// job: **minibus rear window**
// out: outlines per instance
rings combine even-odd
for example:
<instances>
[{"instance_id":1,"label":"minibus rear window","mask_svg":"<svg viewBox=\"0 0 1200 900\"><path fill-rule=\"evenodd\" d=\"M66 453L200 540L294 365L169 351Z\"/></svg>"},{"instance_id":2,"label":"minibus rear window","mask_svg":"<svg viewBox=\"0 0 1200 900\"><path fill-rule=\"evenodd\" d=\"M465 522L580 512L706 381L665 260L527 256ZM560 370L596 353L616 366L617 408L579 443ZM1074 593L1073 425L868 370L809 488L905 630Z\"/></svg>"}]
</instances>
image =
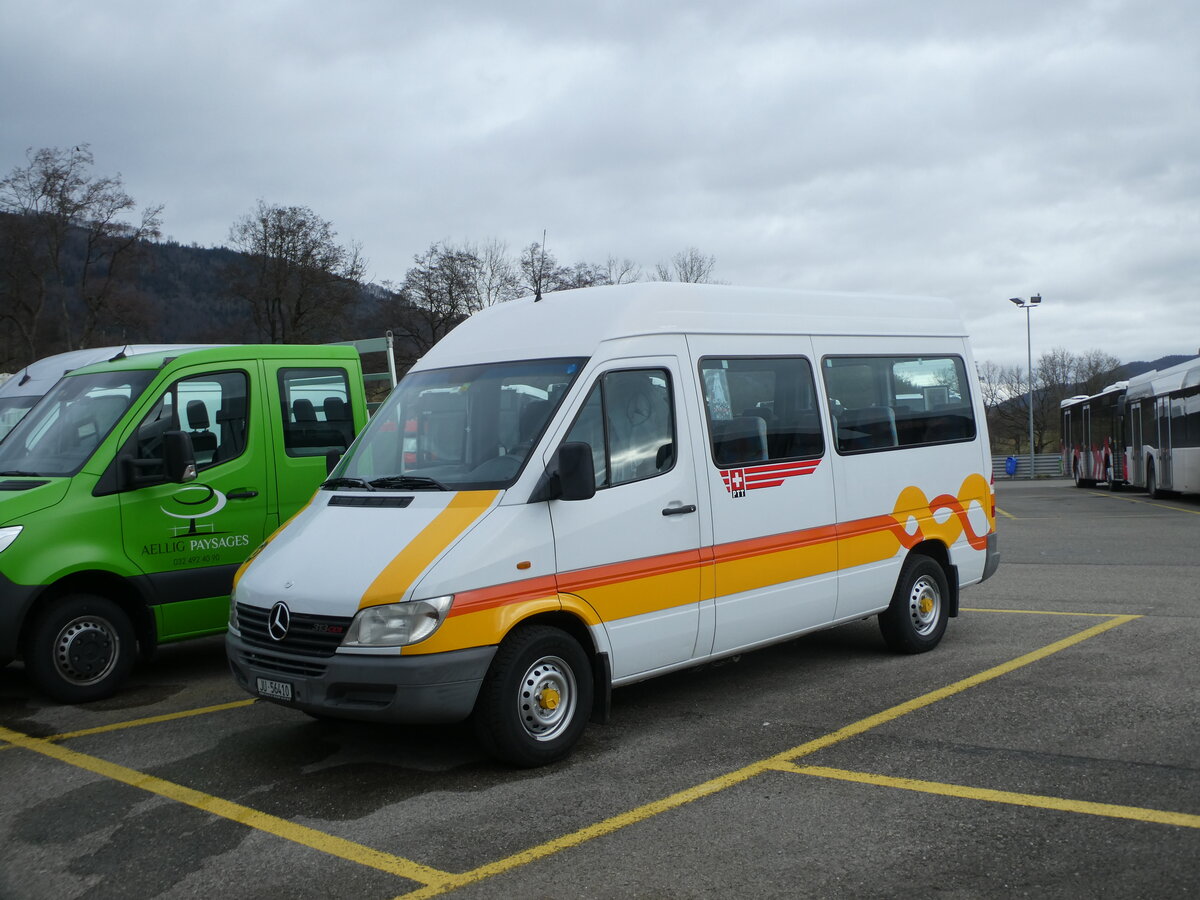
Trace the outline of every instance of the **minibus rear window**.
<instances>
[{"instance_id":1,"label":"minibus rear window","mask_svg":"<svg viewBox=\"0 0 1200 900\"><path fill-rule=\"evenodd\" d=\"M856 357L826 357L823 362L823 372L837 450L842 455L973 440L976 435L976 425L964 361L956 356L860 356Z\"/></svg>"}]
</instances>

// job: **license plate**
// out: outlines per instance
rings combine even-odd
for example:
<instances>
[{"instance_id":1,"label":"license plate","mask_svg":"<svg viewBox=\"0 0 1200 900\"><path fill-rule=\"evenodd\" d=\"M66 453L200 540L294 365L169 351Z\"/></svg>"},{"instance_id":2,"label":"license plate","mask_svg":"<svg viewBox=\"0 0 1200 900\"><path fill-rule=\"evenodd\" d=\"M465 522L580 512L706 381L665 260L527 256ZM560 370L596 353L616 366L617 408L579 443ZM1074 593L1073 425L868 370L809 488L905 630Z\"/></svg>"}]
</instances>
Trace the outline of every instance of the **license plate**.
<instances>
[{"instance_id":1,"label":"license plate","mask_svg":"<svg viewBox=\"0 0 1200 900\"><path fill-rule=\"evenodd\" d=\"M293 699L293 688L291 683L270 680L262 678L257 678L257 687L258 691L261 696L290 701Z\"/></svg>"}]
</instances>

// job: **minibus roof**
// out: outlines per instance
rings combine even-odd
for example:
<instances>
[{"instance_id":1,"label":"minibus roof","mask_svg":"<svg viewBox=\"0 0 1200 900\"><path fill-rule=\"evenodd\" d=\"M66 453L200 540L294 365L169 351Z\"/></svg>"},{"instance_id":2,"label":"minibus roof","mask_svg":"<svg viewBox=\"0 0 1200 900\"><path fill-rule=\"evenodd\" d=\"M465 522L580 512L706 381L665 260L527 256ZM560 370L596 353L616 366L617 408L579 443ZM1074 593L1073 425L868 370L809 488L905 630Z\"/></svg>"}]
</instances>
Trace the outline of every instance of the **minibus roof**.
<instances>
[{"instance_id":1,"label":"minibus roof","mask_svg":"<svg viewBox=\"0 0 1200 900\"><path fill-rule=\"evenodd\" d=\"M414 366L414 370L494 361L570 356L592 356L603 341L651 334L882 335L966 337L966 332L956 308L949 301L935 298L739 287L724 285L651 282L586 288L544 294L539 301L529 296L481 310L460 324Z\"/></svg>"}]
</instances>

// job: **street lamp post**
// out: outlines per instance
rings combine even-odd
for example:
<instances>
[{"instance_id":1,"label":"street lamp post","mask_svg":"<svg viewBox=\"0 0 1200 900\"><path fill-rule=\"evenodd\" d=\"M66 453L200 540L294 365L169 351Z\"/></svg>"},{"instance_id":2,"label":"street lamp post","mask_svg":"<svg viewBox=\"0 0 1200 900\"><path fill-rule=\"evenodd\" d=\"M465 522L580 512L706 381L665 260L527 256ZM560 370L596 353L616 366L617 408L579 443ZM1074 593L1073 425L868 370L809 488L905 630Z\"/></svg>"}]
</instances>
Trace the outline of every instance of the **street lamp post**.
<instances>
[{"instance_id":1,"label":"street lamp post","mask_svg":"<svg viewBox=\"0 0 1200 900\"><path fill-rule=\"evenodd\" d=\"M1034 393L1034 376L1032 366L1032 356L1030 310L1041 303L1041 294L1034 294L1027 302L1021 298L1010 298L1010 302L1021 308L1025 309L1027 314L1027 343L1029 390L1028 402L1029 418L1029 437L1030 479L1034 479L1034 464L1035 460L1034 439L1034 417L1033 413Z\"/></svg>"}]
</instances>

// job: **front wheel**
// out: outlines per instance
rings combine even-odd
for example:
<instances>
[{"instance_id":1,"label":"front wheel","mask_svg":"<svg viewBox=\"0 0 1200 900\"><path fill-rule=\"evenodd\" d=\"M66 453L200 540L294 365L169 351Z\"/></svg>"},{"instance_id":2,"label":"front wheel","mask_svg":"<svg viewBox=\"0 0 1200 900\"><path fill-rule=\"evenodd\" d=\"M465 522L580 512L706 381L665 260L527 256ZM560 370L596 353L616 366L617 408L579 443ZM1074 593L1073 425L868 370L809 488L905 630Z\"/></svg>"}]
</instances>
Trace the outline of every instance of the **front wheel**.
<instances>
[{"instance_id":1,"label":"front wheel","mask_svg":"<svg viewBox=\"0 0 1200 900\"><path fill-rule=\"evenodd\" d=\"M880 630L887 644L893 651L914 654L931 650L940 642L947 625L949 592L945 572L937 562L927 556L915 555L909 557L904 564L888 609L879 615Z\"/></svg>"},{"instance_id":2,"label":"front wheel","mask_svg":"<svg viewBox=\"0 0 1200 900\"><path fill-rule=\"evenodd\" d=\"M502 642L481 687L474 715L474 726L481 743L494 756L518 766L533 767L548 764L566 756L581 736L590 714L593 692L592 672L588 657L578 643L564 631L548 626L532 625L515 629Z\"/></svg>"},{"instance_id":3,"label":"front wheel","mask_svg":"<svg viewBox=\"0 0 1200 900\"><path fill-rule=\"evenodd\" d=\"M114 694L127 677L135 661L137 644L132 622L119 606L107 598L85 594L73 594L55 601L39 612L29 632L23 651L26 670L35 687L59 702L75 704L102 699Z\"/></svg>"}]
</instances>

